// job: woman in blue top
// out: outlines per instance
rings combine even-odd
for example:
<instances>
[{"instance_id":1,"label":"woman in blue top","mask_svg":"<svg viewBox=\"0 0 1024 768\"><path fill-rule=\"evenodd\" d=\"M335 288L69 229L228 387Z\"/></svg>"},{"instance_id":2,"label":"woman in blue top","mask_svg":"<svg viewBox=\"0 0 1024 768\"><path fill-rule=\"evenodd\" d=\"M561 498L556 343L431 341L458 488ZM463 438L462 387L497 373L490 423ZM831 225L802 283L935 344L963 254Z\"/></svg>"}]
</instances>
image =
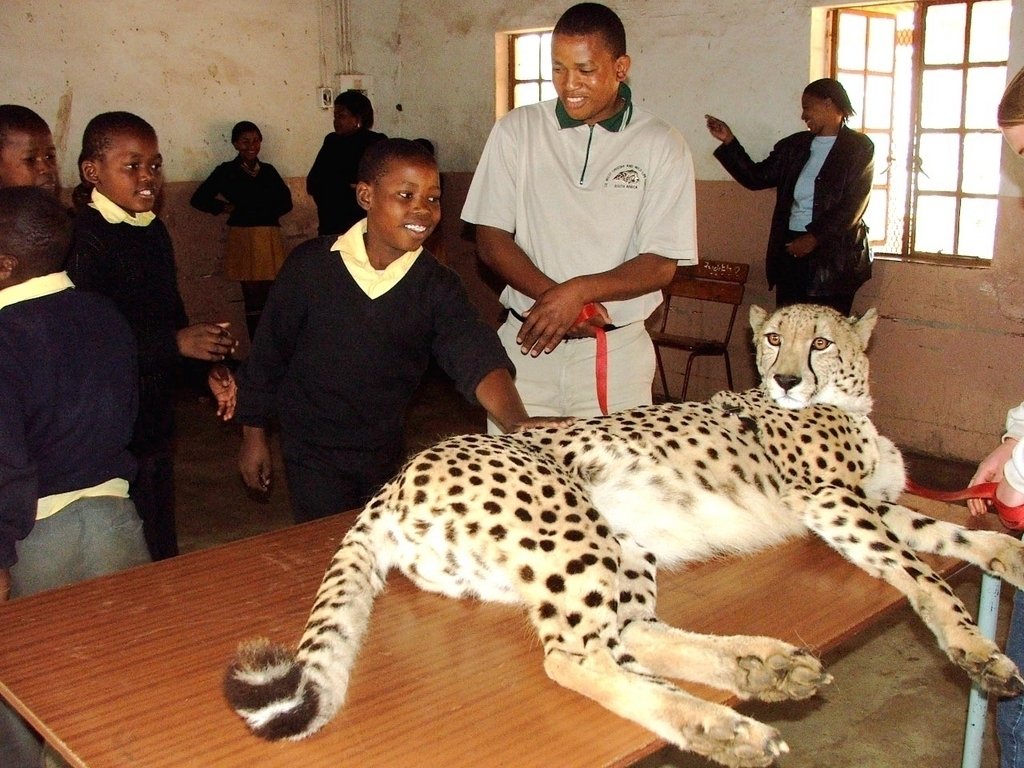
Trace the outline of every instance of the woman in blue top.
<instances>
[{"instance_id":1,"label":"woman in blue top","mask_svg":"<svg viewBox=\"0 0 1024 768\"><path fill-rule=\"evenodd\" d=\"M725 122L706 115L708 131L722 143L713 154L731 175L746 188L754 190L775 188L777 193L766 257L766 270L769 287L776 288L776 306L806 302L830 306L848 316L856 290L870 277L871 267L866 228L862 220L872 186L874 145L866 136L847 127L846 120L855 113L844 87L835 79L823 78L810 83L803 91L801 118L809 129L781 139L764 161L754 163Z\"/></svg>"}]
</instances>

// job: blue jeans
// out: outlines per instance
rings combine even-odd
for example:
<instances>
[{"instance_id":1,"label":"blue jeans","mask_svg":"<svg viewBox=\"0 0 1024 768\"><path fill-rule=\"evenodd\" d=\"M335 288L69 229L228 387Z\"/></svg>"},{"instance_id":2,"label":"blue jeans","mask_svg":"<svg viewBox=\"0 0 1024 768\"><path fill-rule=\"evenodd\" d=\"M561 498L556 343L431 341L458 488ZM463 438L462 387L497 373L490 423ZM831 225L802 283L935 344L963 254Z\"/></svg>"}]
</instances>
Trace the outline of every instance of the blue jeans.
<instances>
[{"instance_id":1,"label":"blue jeans","mask_svg":"<svg viewBox=\"0 0 1024 768\"><path fill-rule=\"evenodd\" d=\"M1000 700L996 708L996 730L1001 751L1000 768L1024 768L1024 694L1016 697ZM1004 652L1021 668L1024 668L1024 591L1015 590L1008 637Z\"/></svg>"},{"instance_id":2,"label":"blue jeans","mask_svg":"<svg viewBox=\"0 0 1024 768\"><path fill-rule=\"evenodd\" d=\"M11 569L11 599L20 597L151 562L139 517L130 499L106 496L79 499L51 517L37 521L28 536L16 544L18 561ZM0 765L4 768L39 768L41 763L42 742L30 727L4 702L0 700ZM53 617L54 625L59 627L59 617Z\"/></svg>"}]
</instances>

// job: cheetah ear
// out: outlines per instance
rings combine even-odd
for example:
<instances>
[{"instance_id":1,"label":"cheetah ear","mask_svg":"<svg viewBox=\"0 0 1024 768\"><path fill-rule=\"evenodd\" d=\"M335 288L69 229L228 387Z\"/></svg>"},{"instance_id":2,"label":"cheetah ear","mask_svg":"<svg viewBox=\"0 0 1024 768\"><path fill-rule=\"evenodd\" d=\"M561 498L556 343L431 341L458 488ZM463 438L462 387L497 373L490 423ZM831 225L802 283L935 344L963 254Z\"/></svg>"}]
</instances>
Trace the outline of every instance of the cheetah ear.
<instances>
[{"instance_id":1,"label":"cheetah ear","mask_svg":"<svg viewBox=\"0 0 1024 768\"><path fill-rule=\"evenodd\" d=\"M751 305L749 312L749 320L755 341L760 334L760 331L763 326L768 314L766 310L757 305Z\"/></svg>"},{"instance_id":2,"label":"cheetah ear","mask_svg":"<svg viewBox=\"0 0 1024 768\"><path fill-rule=\"evenodd\" d=\"M853 322L853 329L861 341L863 347L867 347L869 340L878 319L876 308L869 308L860 318Z\"/></svg>"}]
</instances>

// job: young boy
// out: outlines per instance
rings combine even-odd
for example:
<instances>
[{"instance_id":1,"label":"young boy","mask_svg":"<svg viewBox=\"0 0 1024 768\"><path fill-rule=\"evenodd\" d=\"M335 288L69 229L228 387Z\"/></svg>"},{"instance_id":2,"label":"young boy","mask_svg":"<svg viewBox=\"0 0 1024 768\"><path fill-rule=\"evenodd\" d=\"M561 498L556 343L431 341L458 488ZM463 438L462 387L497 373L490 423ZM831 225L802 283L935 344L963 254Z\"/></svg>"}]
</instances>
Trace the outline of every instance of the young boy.
<instances>
[{"instance_id":1,"label":"young boy","mask_svg":"<svg viewBox=\"0 0 1024 768\"><path fill-rule=\"evenodd\" d=\"M0 188L0 581L0 602L150 561L139 518L127 492L137 464L128 449L137 402L136 350L132 332L116 308L104 297L75 290L62 267L71 237L71 220L54 195L37 187ZM40 765L41 742L9 708L0 705L0 766Z\"/></svg>"},{"instance_id":2,"label":"young boy","mask_svg":"<svg viewBox=\"0 0 1024 768\"><path fill-rule=\"evenodd\" d=\"M152 212L162 186L162 162L155 130L143 119L126 111L99 114L86 125L79 163L82 179L92 187L90 203L77 215L67 273L80 289L99 292L111 298L131 325L139 348L140 406L131 449L139 460L139 472L130 492L145 526L147 541L154 561L178 554L174 515L172 442L174 406L181 357L220 362L227 358L237 343L224 324L204 323L189 325L178 289L172 242L164 225ZM214 391L222 405L226 393ZM223 386L233 386L229 376Z\"/></svg>"},{"instance_id":3,"label":"young boy","mask_svg":"<svg viewBox=\"0 0 1024 768\"><path fill-rule=\"evenodd\" d=\"M456 274L437 262L422 246L440 220L440 184L436 160L426 148L406 139L387 139L371 146L361 160L356 196L367 217L339 237L323 237L303 243L289 255L273 287L249 357L239 369L237 418L244 426L239 465L246 484L257 491L269 489L271 466L265 429L275 416L280 423L282 449L295 520L301 522L358 507L395 472L402 458L402 425L407 406L433 355L468 399L478 401L506 431L524 423L528 417L512 381L513 368L494 331L481 321Z\"/></svg>"},{"instance_id":4,"label":"young boy","mask_svg":"<svg viewBox=\"0 0 1024 768\"><path fill-rule=\"evenodd\" d=\"M54 142L49 128L45 121L31 109L19 105L3 104L0 108L0 188L23 186L39 186L54 195L59 194L59 180Z\"/></svg>"}]
</instances>

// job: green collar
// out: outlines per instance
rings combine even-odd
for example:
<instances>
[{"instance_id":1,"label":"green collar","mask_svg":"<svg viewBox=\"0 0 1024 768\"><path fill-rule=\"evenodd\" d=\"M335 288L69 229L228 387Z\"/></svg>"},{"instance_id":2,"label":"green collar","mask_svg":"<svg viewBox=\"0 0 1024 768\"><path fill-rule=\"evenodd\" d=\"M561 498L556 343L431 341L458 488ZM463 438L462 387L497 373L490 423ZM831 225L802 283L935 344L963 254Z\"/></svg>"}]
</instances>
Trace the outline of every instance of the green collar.
<instances>
[{"instance_id":1,"label":"green collar","mask_svg":"<svg viewBox=\"0 0 1024 768\"><path fill-rule=\"evenodd\" d=\"M630 122L633 112L630 87L624 83L620 83L618 95L625 101L621 110L598 124L610 132L618 132L624 129ZM570 117L559 99L557 99L555 109L560 129L576 127L586 124L584 122Z\"/></svg>"}]
</instances>

